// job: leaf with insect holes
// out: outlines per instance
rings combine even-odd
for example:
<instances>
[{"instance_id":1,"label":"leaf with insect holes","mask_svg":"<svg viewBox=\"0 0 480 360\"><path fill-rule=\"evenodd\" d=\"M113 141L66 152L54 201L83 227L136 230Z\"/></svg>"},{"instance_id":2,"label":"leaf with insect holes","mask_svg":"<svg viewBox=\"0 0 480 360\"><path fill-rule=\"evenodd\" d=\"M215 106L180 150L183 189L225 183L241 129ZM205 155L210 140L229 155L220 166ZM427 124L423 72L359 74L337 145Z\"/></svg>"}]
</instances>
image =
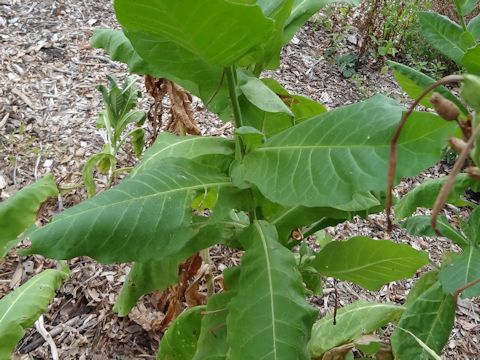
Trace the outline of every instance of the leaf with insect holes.
<instances>
[{"instance_id":1,"label":"leaf with insect holes","mask_svg":"<svg viewBox=\"0 0 480 360\"><path fill-rule=\"evenodd\" d=\"M202 318L204 317L203 313L207 307L204 306L197 306L186 310L178 317L173 321L166 332L163 336L160 345L160 350L157 356L157 360L191 360L195 354L197 342L199 337Z\"/></svg>"},{"instance_id":2,"label":"leaf with insect holes","mask_svg":"<svg viewBox=\"0 0 480 360\"><path fill-rule=\"evenodd\" d=\"M16 193L10 198L0 204L0 259L17 243L16 238L30 226L35 222L38 210L40 209L41 204L49 198L58 195L58 190L54 178L52 174L48 174L44 178L37 182L24 188Z\"/></svg>"},{"instance_id":3,"label":"leaf with insect holes","mask_svg":"<svg viewBox=\"0 0 480 360\"><path fill-rule=\"evenodd\" d=\"M457 24L445 16L432 12L419 12L419 20L423 37L436 49L444 55L456 62L459 63L465 53L465 49L462 46L462 41L463 29Z\"/></svg>"},{"instance_id":4,"label":"leaf with insect holes","mask_svg":"<svg viewBox=\"0 0 480 360\"><path fill-rule=\"evenodd\" d=\"M10 359L15 346L22 338L25 334L27 329L32 326L42 313L46 310L49 303L54 297L57 290L68 275L63 271L48 269L35 276L17 289L0 299L0 359Z\"/></svg>"},{"instance_id":5,"label":"leaf with insect holes","mask_svg":"<svg viewBox=\"0 0 480 360\"><path fill-rule=\"evenodd\" d=\"M424 90L435 82L436 80L418 71L403 64L392 61L388 61L387 63L392 70L397 81L397 82L406 93L413 99L418 98ZM445 98L456 104L464 115L468 115L468 111L463 103L444 86L439 86L433 91L440 93ZM427 96L419 102L424 106L429 108L433 108L433 106L429 101L429 97Z\"/></svg>"},{"instance_id":6,"label":"leaf with insect holes","mask_svg":"<svg viewBox=\"0 0 480 360\"><path fill-rule=\"evenodd\" d=\"M270 137L265 143L246 154L241 165L243 169L232 174L235 183L245 180L257 186L263 195L272 201L285 206L338 207L351 202L355 196L372 191L385 191L388 163L390 155L390 140L404 109L400 105L386 97L378 95L366 101L329 111ZM440 157L446 138L455 131L455 124L447 123L434 114L415 112L405 126L398 143L397 181L403 176L413 176L422 170L436 163ZM346 134L345 129L350 129Z\"/></svg>"},{"instance_id":7,"label":"leaf with insect holes","mask_svg":"<svg viewBox=\"0 0 480 360\"><path fill-rule=\"evenodd\" d=\"M455 313L455 304L452 295L446 294L442 291L441 285L437 283L424 292L414 301L407 307L400 320L397 327L394 331L391 338L392 347L395 359L404 360L416 359L421 360L430 360L431 358L427 350L413 337L408 333L400 329L404 329L412 333L426 345L438 354L440 354L448 339L454 323Z\"/></svg>"},{"instance_id":8,"label":"leaf with insect holes","mask_svg":"<svg viewBox=\"0 0 480 360\"><path fill-rule=\"evenodd\" d=\"M304 298L305 292L300 274L296 269L296 262L293 254L279 243L275 227L263 221L256 221L241 236L241 241L245 249L245 253L242 258L241 272L237 290L237 295L233 298L228 307L229 314L227 318L227 340L230 347L229 358L233 360L240 359L309 359L307 344L310 334L311 327L316 316L317 311L310 307Z\"/></svg>"},{"instance_id":9,"label":"leaf with insect holes","mask_svg":"<svg viewBox=\"0 0 480 360\"><path fill-rule=\"evenodd\" d=\"M199 164L187 159L169 158L154 168L148 168L134 176L130 176L118 185L74 207L68 209L53 218L51 223L34 231L30 236L32 246L27 252L31 254L38 253L52 258L63 259L86 255L105 263L136 261L143 262L155 260L159 261L180 252L189 240L198 233L199 228L191 223L192 217L190 205L196 195L206 189L228 187L232 185L230 179L214 168Z\"/></svg>"},{"instance_id":10,"label":"leaf with insect holes","mask_svg":"<svg viewBox=\"0 0 480 360\"><path fill-rule=\"evenodd\" d=\"M372 333L391 322L397 322L404 311L403 307L394 304L378 303L363 301L357 301L352 304L345 306L337 311L335 324L333 314L329 314L314 324L312 330L312 335L309 344L309 348L312 358L317 358L321 359L323 354L329 350L341 345L359 338L363 335Z\"/></svg>"},{"instance_id":11,"label":"leaf with insect holes","mask_svg":"<svg viewBox=\"0 0 480 360\"><path fill-rule=\"evenodd\" d=\"M346 241L336 241L330 243L316 255L315 260L310 264L323 275L353 282L364 287L369 290L377 290L389 282L410 277L415 274L417 270L428 263L428 253L416 250L405 244L398 244L388 240L376 240L365 237L354 237Z\"/></svg>"}]
</instances>

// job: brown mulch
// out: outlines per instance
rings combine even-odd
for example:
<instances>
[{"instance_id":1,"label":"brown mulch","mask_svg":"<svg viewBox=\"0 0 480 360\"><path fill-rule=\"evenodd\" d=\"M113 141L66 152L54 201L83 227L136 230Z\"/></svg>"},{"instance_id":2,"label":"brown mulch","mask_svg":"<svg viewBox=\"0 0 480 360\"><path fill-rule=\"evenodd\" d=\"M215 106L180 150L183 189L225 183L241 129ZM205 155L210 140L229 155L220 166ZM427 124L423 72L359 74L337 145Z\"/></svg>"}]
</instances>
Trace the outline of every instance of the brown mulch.
<instances>
[{"instance_id":1,"label":"brown mulch","mask_svg":"<svg viewBox=\"0 0 480 360\"><path fill-rule=\"evenodd\" d=\"M33 2L22 0L0 0L0 148L0 201L5 199L18 190L51 170L63 185L75 184L81 177L80 171L87 158L101 149L102 140L95 127L96 118L103 105L94 85L105 83L107 74L112 74L123 80L127 73L124 65L110 61L102 51L91 49L88 42L94 28L117 27L110 4L89 0L41 0ZM72 272L45 315L45 327L53 336L62 359L125 359L154 358L160 334L153 325L161 321L166 315L155 307L155 296L145 296L129 317L119 318L111 309L131 265L100 265L87 258L79 258L68 262ZM363 68L351 79L344 79L336 67L335 57L329 56L325 50L336 46L346 51L354 51L354 44L346 40L339 46L332 40L331 35L313 22L301 29L283 52L281 69L269 73L291 91L310 96L332 108L344 104L352 103L379 92L401 99L402 95L390 74L381 75L378 69ZM479 300L461 301L454 331L445 352L448 359L472 359L479 353L480 341ZM45 268L56 267L54 262L37 256L20 258L13 250L0 265L0 297ZM359 299L403 302L414 280L387 285L377 293L369 292L347 283L337 283L340 306ZM386 239L384 215L380 214L342 224L327 231L337 239L357 234ZM415 238L396 228L393 235L394 240L408 243L418 249L427 249L437 264L444 252L456 249L444 239ZM31 329L19 345L15 357L23 359L49 359L50 350L36 330ZM194 99L193 103L196 120L202 134L231 135L231 125L222 123L204 110L201 103ZM238 254L215 247L211 254L215 273L221 273L226 266L238 261ZM333 280L327 279L323 297L312 297L310 301L318 306L322 314L332 311L334 302ZM85 191L79 189L57 201L51 201L48 215L85 199ZM426 173L424 177L446 173L440 164ZM132 164L133 158L126 152L120 155L121 164ZM422 178L418 177L404 183L402 188L411 188ZM145 96L141 103L146 111L151 101ZM143 87L142 80L137 77L139 89ZM461 210L452 208L449 215Z\"/></svg>"}]
</instances>

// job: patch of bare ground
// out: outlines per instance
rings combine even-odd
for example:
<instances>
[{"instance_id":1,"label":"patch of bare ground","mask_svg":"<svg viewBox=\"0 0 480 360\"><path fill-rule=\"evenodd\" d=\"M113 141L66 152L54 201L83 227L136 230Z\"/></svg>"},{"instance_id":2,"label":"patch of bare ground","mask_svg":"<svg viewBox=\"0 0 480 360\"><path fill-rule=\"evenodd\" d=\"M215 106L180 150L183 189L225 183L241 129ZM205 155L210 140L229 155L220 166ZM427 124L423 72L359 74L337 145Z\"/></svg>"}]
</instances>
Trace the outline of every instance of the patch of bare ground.
<instances>
[{"instance_id":1,"label":"patch of bare ground","mask_svg":"<svg viewBox=\"0 0 480 360\"><path fill-rule=\"evenodd\" d=\"M102 149L102 140L95 128L96 117L103 106L94 85L105 83L107 73L122 78L128 73L123 65L110 61L102 51L92 49L87 42L94 28L117 27L110 4L91 0L41 0L33 2L22 0L0 0L0 130L0 196L3 201L17 190L52 170L61 185L66 186L79 182L81 169L88 156ZM161 335L158 325L166 315L158 306L158 295L144 297L129 317L120 318L111 310L131 265L101 265L87 258L79 258L68 262L72 272L45 315L45 327L52 334L62 359L130 359L153 358ZM379 92L398 98L403 97L390 74L383 75L365 66L350 80L342 78L333 58L326 55L326 49L331 46L330 33L311 23L304 27L284 50L280 69L269 73L291 91L310 96L332 108L357 101ZM479 300L460 302L456 324L445 351L448 359L476 359L480 347ZM55 262L37 256L20 258L13 250L0 265L0 298L43 269L55 267ZM337 283L340 306L362 299L403 303L415 279L388 285L375 294L348 283ZM357 219L326 230L338 239L358 234L381 239L390 237L385 232L385 216L381 214L364 219ZM396 226L393 235L395 241L407 243L418 249L428 250L434 263L438 264L444 253L455 248L448 240L412 237ZM15 359L49 359L49 348L38 333L31 329L15 351ZM194 102L195 116L203 134L231 135L231 127L207 113L199 102ZM85 198L85 192L80 188L57 200L51 200L42 215L43 221L62 209L73 205ZM215 274L220 274L226 266L238 263L240 254L215 247L211 254ZM332 311L334 303L333 280L327 279L323 297L311 297L311 302L318 306L322 315ZM135 162L128 151L120 154L120 164L127 165ZM416 185L422 177L404 182L398 191L402 192ZM422 175L428 177L446 172L440 165ZM464 215L462 209L450 208L446 215ZM141 105L147 110L150 100L145 97Z\"/></svg>"}]
</instances>

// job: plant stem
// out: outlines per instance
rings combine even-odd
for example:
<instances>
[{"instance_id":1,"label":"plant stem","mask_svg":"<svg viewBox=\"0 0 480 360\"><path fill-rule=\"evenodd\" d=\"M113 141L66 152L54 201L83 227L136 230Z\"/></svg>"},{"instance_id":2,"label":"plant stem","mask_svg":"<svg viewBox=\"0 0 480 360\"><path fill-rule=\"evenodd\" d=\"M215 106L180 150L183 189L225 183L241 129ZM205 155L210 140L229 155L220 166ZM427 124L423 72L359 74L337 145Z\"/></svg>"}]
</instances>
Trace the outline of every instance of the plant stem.
<instances>
[{"instance_id":1,"label":"plant stem","mask_svg":"<svg viewBox=\"0 0 480 360\"><path fill-rule=\"evenodd\" d=\"M455 5L456 11L459 17L461 25L464 31L467 31L467 28L464 17L462 14L461 9L457 2L458 1L455 1Z\"/></svg>"},{"instance_id":2,"label":"plant stem","mask_svg":"<svg viewBox=\"0 0 480 360\"><path fill-rule=\"evenodd\" d=\"M225 72L229 93L230 99L233 111L235 126L237 128L243 126L243 121L240 106L238 99L236 88L237 85L235 73L235 64L225 68ZM239 136L235 136L236 144L236 159L241 160L245 152L244 147L241 140Z\"/></svg>"}]
</instances>

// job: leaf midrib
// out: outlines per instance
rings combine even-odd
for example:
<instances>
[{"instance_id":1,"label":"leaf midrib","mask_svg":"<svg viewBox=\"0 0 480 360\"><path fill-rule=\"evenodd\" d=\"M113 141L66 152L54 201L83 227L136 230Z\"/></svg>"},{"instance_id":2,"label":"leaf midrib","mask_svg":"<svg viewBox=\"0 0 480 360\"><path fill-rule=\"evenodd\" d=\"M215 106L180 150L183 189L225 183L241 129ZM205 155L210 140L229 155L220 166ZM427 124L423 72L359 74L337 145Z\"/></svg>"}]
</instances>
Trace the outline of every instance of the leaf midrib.
<instances>
[{"instance_id":1,"label":"leaf midrib","mask_svg":"<svg viewBox=\"0 0 480 360\"><path fill-rule=\"evenodd\" d=\"M272 346L274 359L277 359L277 352L276 345L277 341L276 337L277 337L276 333L275 312L275 306L273 296L273 282L271 272L271 266L266 240L261 227L258 222L255 222L255 226L259 233L261 242L265 257L267 268L267 275L268 279L269 293L271 308L272 330L272 338L273 342Z\"/></svg>"},{"instance_id":2,"label":"leaf midrib","mask_svg":"<svg viewBox=\"0 0 480 360\"><path fill-rule=\"evenodd\" d=\"M383 259L372 263L368 263L368 264L356 267L349 267L348 270L337 270L325 269L321 271L327 272L332 271L336 273L337 274L346 274L354 272L378 265L384 263L386 263L399 260L403 262L410 257L407 257L403 256L403 257Z\"/></svg>"}]
</instances>

